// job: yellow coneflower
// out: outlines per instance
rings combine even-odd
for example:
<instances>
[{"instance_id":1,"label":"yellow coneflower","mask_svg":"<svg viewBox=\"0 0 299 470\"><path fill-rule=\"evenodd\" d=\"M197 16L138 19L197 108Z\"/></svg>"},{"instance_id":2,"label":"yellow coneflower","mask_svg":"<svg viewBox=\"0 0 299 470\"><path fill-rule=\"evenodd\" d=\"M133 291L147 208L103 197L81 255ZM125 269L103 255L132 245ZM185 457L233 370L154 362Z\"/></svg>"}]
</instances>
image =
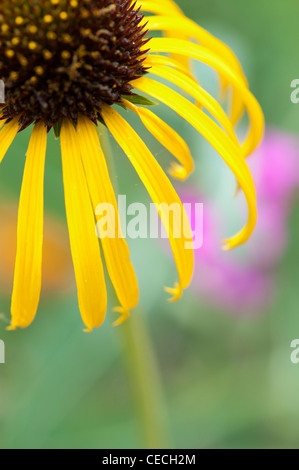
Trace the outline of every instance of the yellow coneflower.
<instances>
[{"instance_id":1,"label":"yellow coneflower","mask_svg":"<svg viewBox=\"0 0 299 470\"><path fill-rule=\"evenodd\" d=\"M230 248L245 242L253 231L256 221L256 201L254 184L245 160L260 141L263 130L263 115L257 102L250 92L240 65L234 55L225 45L187 18L171 0L141 0L135 3L130 0L31 0L30 4L21 0L4 0L1 5L0 22L0 78L5 82L6 100L1 111L0 162L18 132L34 124L26 159L19 208L17 239L17 249L11 310L11 328L26 327L33 321L37 310L41 289L42 267L44 169L48 131L52 128L60 138L67 219L81 315L88 330L100 326L106 316L107 296L100 245L95 233L95 209L101 203L109 203L117 210L116 200L97 130L97 123L103 121L132 163L155 204L178 202L184 212L180 200L168 178L140 137L112 105L119 104L137 114L145 126L176 158L170 170L171 176L184 180L193 170L193 160L183 138L145 106L152 99L171 108L203 135L217 151L234 173L248 203L249 214L246 226L234 237L226 241L225 247ZM121 322L138 303L138 286L126 241L121 237L100 239L108 272L120 304ZM190 282L193 270L193 252L185 246L191 238L191 228L185 237L176 238L162 208L159 214L167 230L178 271L178 282L168 291L176 301ZM230 85L233 91L231 113L228 117L219 103L196 82L188 66L189 59L201 61L216 70L221 79L223 91ZM244 110L248 112L251 126L245 142L239 142L233 127ZM161 83L160 78L184 90L184 96ZM162 37L149 38L152 31L159 31ZM139 93L149 95L149 100L140 98ZM186 99L185 91L196 103Z\"/></svg>"}]
</instances>

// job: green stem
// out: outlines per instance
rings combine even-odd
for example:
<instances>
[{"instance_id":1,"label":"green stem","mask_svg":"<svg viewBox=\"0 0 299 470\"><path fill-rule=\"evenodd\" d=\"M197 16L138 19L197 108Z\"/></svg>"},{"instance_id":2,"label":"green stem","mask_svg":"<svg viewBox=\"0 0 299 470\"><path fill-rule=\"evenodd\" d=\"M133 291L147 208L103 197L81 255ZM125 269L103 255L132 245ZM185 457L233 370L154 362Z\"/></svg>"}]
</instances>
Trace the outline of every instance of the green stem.
<instances>
[{"instance_id":1,"label":"green stem","mask_svg":"<svg viewBox=\"0 0 299 470\"><path fill-rule=\"evenodd\" d=\"M124 355L127 363L133 396L139 416L145 447L149 449L160 449L168 447L168 442L166 428L165 409L163 397L161 381L158 367L151 340L146 323L145 317L139 311L135 310L127 321L119 327L123 335L124 341L125 351ZM106 156L110 174L115 176L115 165L107 131L104 125L100 125L99 130L100 138L103 149Z\"/></svg>"},{"instance_id":2,"label":"green stem","mask_svg":"<svg viewBox=\"0 0 299 470\"><path fill-rule=\"evenodd\" d=\"M131 385L137 409L139 413L139 417L143 435L145 447L149 449L160 449L169 447L167 436L165 409L160 376L153 347L144 316L136 310L127 321L120 327L123 334L125 345L125 356L127 363L131 381Z\"/></svg>"}]
</instances>

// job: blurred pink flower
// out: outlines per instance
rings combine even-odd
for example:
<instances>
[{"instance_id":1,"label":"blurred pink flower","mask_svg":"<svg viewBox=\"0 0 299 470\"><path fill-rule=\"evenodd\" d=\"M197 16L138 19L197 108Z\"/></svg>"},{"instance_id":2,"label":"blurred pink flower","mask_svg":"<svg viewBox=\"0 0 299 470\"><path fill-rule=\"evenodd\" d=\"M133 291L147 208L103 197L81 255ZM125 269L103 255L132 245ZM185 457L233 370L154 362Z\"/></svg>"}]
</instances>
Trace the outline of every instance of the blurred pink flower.
<instances>
[{"instance_id":1,"label":"blurred pink flower","mask_svg":"<svg viewBox=\"0 0 299 470\"><path fill-rule=\"evenodd\" d=\"M270 128L267 133L261 146L248 161L256 183L258 201L259 219L256 231L246 245L234 252L222 252L218 235L224 232L223 227L225 222L219 218L219 208L215 209L215 202L208 200L203 200L196 190L189 190L181 193L183 202L204 202L204 240L202 248L195 252L196 264L193 288L198 294L212 304L233 313L241 314L248 313L257 313L268 305L273 294L275 280L274 269L281 258L286 248L288 235L287 231L288 221L295 191L299 186L299 141L292 136ZM192 226L195 227L194 221L191 220Z\"/></svg>"}]
</instances>

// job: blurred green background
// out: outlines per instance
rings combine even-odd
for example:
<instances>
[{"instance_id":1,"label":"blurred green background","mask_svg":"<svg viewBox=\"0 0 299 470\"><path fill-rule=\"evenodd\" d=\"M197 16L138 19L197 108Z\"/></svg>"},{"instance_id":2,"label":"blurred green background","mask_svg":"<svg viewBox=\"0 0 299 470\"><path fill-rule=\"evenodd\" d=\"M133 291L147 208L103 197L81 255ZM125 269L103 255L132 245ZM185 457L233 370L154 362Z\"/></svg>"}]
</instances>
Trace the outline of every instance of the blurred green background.
<instances>
[{"instance_id":1,"label":"blurred green background","mask_svg":"<svg viewBox=\"0 0 299 470\"><path fill-rule=\"evenodd\" d=\"M233 316L202 301L193 289L188 290L178 304L167 304L163 286L173 282L176 274L173 262L162 243L152 240L138 240L129 242L139 281L141 295L140 308L134 313L145 317L154 347L162 382L170 446L179 448L299 448L299 366L290 362L290 342L299 336L298 258L299 214L295 206L289 219L288 247L282 260L275 269L276 282L272 301L266 309L257 315ZM35 322L28 330L7 333L5 319L9 319L9 293L4 288L0 298L0 311L4 318L0 325L0 337L6 344L6 365L0 365L0 448L137 448L145 446L140 426L134 390L127 367L127 352L123 338L123 327L111 328L116 316L111 311L115 303L112 293L105 325L90 335L83 334L72 278L65 291L44 293ZM244 2L237 0L180 0L180 4L187 15L226 42L238 55L249 79L252 90L262 105L268 124L299 135L299 107L290 102L290 82L299 77L297 48L299 41L298 27L299 7L297 0L271 0ZM29 133L19 135L0 168L0 192L2 200L18 201ZM48 145L45 191L47 213L52 214L64 224L64 207L59 145L51 134ZM117 184L121 193L128 193L128 200L147 200L142 186L124 158L115 150ZM193 145L197 168L192 180L213 192L215 181L204 180L201 171L201 153L198 142ZM163 110L163 116L176 127L180 126L191 147L194 133L169 111ZM155 142L149 141L156 154L166 155ZM144 376L151 369L144 355Z\"/></svg>"}]
</instances>

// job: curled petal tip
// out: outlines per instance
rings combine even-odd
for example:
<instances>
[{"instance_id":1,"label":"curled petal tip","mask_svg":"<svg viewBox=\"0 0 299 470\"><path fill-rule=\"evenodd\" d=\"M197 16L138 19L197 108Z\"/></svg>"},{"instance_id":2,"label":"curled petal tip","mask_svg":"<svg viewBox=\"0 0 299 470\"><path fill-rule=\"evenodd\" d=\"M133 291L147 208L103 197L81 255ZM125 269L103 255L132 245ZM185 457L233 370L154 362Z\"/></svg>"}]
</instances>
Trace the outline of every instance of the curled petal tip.
<instances>
[{"instance_id":1,"label":"curled petal tip","mask_svg":"<svg viewBox=\"0 0 299 470\"><path fill-rule=\"evenodd\" d=\"M190 173L182 166L175 163L174 162L168 170L168 174L172 177L179 180L183 180L182 181L187 179Z\"/></svg>"},{"instance_id":2,"label":"curled petal tip","mask_svg":"<svg viewBox=\"0 0 299 470\"><path fill-rule=\"evenodd\" d=\"M116 307L112 310L115 312L120 314L120 316L113 324L114 327L120 326L122 324L129 318L130 314L130 312L122 307Z\"/></svg>"},{"instance_id":3,"label":"curled petal tip","mask_svg":"<svg viewBox=\"0 0 299 470\"><path fill-rule=\"evenodd\" d=\"M166 292L173 296L173 297L168 300L170 303L178 301L182 296L183 292L183 290L180 284L176 283L174 287L172 288L165 287L164 289L165 291Z\"/></svg>"},{"instance_id":4,"label":"curled petal tip","mask_svg":"<svg viewBox=\"0 0 299 470\"><path fill-rule=\"evenodd\" d=\"M82 330L84 331L82 332L87 333L92 333L93 332L93 328L86 328Z\"/></svg>"},{"instance_id":5,"label":"curled petal tip","mask_svg":"<svg viewBox=\"0 0 299 470\"><path fill-rule=\"evenodd\" d=\"M7 326L6 329L8 331L14 331L18 328L17 327L11 324L12 325Z\"/></svg>"},{"instance_id":6,"label":"curled petal tip","mask_svg":"<svg viewBox=\"0 0 299 470\"><path fill-rule=\"evenodd\" d=\"M234 246L228 238L227 240L223 240L222 243L222 251L230 251Z\"/></svg>"},{"instance_id":7,"label":"curled petal tip","mask_svg":"<svg viewBox=\"0 0 299 470\"><path fill-rule=\"evenodd\" d=\"M226 251L224 252L230 251L231 248L230 247L228 244L226 244L222 246L222 251Z\"/></svg>"}]
</instances>

